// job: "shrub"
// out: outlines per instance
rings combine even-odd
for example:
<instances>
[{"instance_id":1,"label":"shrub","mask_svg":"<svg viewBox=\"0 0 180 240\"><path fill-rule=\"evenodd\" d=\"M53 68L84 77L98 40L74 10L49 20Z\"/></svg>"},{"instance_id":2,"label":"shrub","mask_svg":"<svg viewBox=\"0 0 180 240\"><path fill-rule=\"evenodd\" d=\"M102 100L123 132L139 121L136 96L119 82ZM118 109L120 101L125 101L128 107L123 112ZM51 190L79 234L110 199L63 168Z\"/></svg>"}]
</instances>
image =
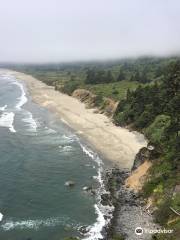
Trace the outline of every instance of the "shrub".
<instances>
[{"instance_id":1,"label":"shrub","mask_svg":"<svg viewBox=\"0 0 180 240\"><path fill-rule=\"evenodd\" d=\"M158 115L155 119L153 123L145 130L145 133L149 139L150 139L152 143L157 144L163 145L162 144L162 142L165 141L165 129L167 129L170 125L170 116L164 115Z\"/></svg>"},{"instance_id":2,"label":"shrub","mask_svg":"<svg viewBox=\"0 0 180 240\"><path fill-rule=\"evenodd\" d=\"M65 93L69 95L70 95L74 92L73 91L77 89L79 85L79 83L75 81L69 81L65 83L61 90Z\"/></svg>"},{"instance_id":3,"label":"shrub","mask_svg":"<svg viewBox=\"0 0 180 240\"><path fill-rule=\"evenodd\" d=\"M113 236L112 240L124 240L124 237L118 234L117 234Z\"/></svg>"},{"instance_id":4,"label":"shrub","mask_svg":"<svg viewBox=\"0 0 180 240\"><path fill-rule=\"evenodd\" d=\"M165 198L167 199L164 199L158 207L158 209L155 213L155 218L158 223L162 225L166 224L167 220L168 220L171 213L170 207L171 203L171 199L169 198Z\"/></svg>"}]
</instances>

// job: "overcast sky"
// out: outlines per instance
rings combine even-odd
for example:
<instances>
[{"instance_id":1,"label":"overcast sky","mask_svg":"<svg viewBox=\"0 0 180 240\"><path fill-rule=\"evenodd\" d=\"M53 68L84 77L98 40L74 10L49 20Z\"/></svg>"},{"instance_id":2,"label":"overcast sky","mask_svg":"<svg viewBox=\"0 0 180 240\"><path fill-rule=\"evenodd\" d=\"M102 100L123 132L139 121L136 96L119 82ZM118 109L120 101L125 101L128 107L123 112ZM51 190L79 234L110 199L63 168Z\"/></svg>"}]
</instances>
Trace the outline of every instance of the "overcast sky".
<instances>
[{"instance_id":1,"label":"overcast sky","mask_svg":"<svg viewBox=\"0 0 180 240\"><path fill-rule=\"evenodd\" d=\"M155 55L180 54L180 0L0 0L0 61L37 62L67 61L117 58L146 55Z\"/></svg>"}]
</instances>

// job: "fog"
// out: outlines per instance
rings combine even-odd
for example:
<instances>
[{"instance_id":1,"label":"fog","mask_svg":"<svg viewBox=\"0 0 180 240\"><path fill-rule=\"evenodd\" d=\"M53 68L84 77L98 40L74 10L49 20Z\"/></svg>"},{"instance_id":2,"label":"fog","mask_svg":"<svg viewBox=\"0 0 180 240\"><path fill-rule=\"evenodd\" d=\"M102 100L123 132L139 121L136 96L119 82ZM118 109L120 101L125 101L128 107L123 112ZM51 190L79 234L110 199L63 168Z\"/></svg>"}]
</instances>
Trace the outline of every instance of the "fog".
<instances>
[{"instance_id":1,"label":"fog","mask_svg":"<svg viewBox=\"0 0 180 240\"><path fill-rule=\"evenodd\" d=\"M12 0L0 0L0 62L58 62L86 60L113 59L146 55L155 55L162 56L180 53L180 1L178 0Z\"/></svg>"}]
</instances>

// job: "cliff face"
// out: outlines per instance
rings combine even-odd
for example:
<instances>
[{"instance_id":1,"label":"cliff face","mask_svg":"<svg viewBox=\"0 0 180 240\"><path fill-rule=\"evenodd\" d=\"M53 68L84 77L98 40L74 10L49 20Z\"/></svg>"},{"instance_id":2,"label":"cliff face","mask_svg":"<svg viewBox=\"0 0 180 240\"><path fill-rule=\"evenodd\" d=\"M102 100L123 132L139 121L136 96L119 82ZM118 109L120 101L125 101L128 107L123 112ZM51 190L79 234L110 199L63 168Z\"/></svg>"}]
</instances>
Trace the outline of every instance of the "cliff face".
<instances>
[{"instance_id":1,"label":"cliff face","mask_svg":"<svg viewBox=\"0 0 180 240\"><path fill-rule=\"evenodd\" d=\"M104 113L109 116L111 117L115 113L118 103L113 100L109 98L101 98L101 97L96 95L89 91L84 89L76 89L72 94L72 96L78 99L82 102L84 102L88 109L89 108L98 108L99 112Z\"/></svg>"},{"instance_id":2,"label":"cliff face","mask_svg":"<svg viewBox=\"0 0 180 240\"><path fill-rule=\"evenodd\" d=\"M72 94L72 96L76 98L82 102L84 102L87 107L90 108L96 107L97 103L97 96L89 91L84 89L76 89Z\"/></svg>"}]
</instances>

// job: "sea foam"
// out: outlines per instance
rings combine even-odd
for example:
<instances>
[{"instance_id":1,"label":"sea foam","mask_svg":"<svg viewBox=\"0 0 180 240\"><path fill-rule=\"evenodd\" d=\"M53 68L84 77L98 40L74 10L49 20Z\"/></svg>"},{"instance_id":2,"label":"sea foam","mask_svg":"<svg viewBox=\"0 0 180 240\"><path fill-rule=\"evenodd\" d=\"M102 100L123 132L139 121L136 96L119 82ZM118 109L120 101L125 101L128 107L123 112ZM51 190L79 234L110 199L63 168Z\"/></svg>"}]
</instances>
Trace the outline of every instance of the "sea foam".
<instances>
[{"instance_id":1,"label":"sea foam","mask_svg":"<svg viewBox=\"0 0 180 240\"><path fill-rule=\"evenodd\" d=\"M17 85L20 89L21 90L21 94L19 98L18 96L18 100L19 100L15 107L16 107L17 110L22 110L22 107L28 100L26 96L26 92L25 92L23 84L20 83L15 80L14 82L13 80L13 84ZM21 120L26 123L29 128L30 131L36 132L38 125L37 126L37 121L35 121L31 112L25 110L25 117Z\"/></svg>"},{"instance_id":2,"label":"sea foam","mask_svg":"<svg viewBox=\"0 0 180 240\"><path fill-rule=\"evenodd\" d=\"M0 111L5 111L5 110L7 107L7 105L2 106L4 107L0 107Z\"/></svg>"},{"instance_id":3,"label":"sea foam","mask_svg":"<svg viewBox=\"0 0 180 240\"><path fill-rule=\"evenodd\" d=\"M15 114L12 112L5 112L1 115L0 120L0 125L1 127L5 127L10 128L8 129L12 132L16 132L16 129L15 131L13 123L14 122L14 118Z\"/></svg>"},{"instance_id":4,"label":"sea foam","mask_svg":"<svg viewBox=\"0 0 180 240\"><path fill-rule=\"evenodd\" d=\"M73 151L73 147L69 145L65 145L67 146L59 146L59 152L64 152L65 153L72 152Z\"/></svg>"},{"instance_id":5,"label":"sea foam","mask_svg":"<svg viewBox=\"0 0 180 240\"><path fill-rule=\"evenodd\" d=\"M3 215L4 214L0 213L0 221L2 221L3 217Z\"/></svg>"},{"instance_id":6,"label":"sea foam","mask_svg":"<svg viewBox=\"0 0 180 240\"><path fill-rule=\"evenodd\" d=\"M21 108L27 101L27 99L26 94L24 88L22 84L16 81L14 81L13 84L17 85L17 87L18 85L21 91L21 95L22 96L18 97L19 102L16 104L16 109L21 110Z\"/></svg>"},{"instance_id":7,"label":"sea foam","mask_svg":"<svg viewBox=\"0 0 180 240\"><path fill-rule=\"evenodd\" d=\"M105 226L109 223L112 217L112 213L114 209L114 207L112 206L103 206L101 203L101 194L106 193L104 182L102 177L103 167L103 163L101 159L99 158L98 154L94 153L93 151L83 144L79 142L80 145L84 153L90 157L93 161L97 163L98 167L97 174L94 178L98 181L100 186L99 185L97 196L97 202L94 206L95 210L95 212L97 215L96 222L92 225L88 227L88 232L83 239L84 240L96 240L103 239L102 231ZM105 217L106 215L106 219Z\"/></svg>"},{"instance_id":8,"label":"sea foam","mask_svg":"<svg viewBox=\"0 0 180 240\"><path fill-rule=\"evenodd\" d=\"M5 231L10 231L14 229L34 229L36 230L43 227L53 227L61 225L66 226L68 226L67 225L73 229L78 229L79 225L74 222L67 217L57 217L55 218L51 217L53 218L42 219L30 220L32 219L27 220L15 221L11 220L7 221L1 225L1 228Z\"/></svg>"},{"instance_id":9,"label":"sea foam","mask_svg":"<svg viewBox=\"0 0 180 240\"><path fill-rule=\"evenodd\" d=\"M27 126L28 126L30 131L36 132L38 126L37 121L35 121L33 117L31 112L27 111L25 112L25 116L22 120L24 121L22 122L25 122Z\"/></svg>"},{"instance_id":10,"label":"sea foam","mask_svg":"<svg viewBox=\"0 0 180 240\"><path fill-rule=\"evenodd\" d=\"M90 157L90 158L94 160L95 158L94 154L89 148L84 145L80 143L80 145L84 153Z\"/></svg>"}]
</instances>

